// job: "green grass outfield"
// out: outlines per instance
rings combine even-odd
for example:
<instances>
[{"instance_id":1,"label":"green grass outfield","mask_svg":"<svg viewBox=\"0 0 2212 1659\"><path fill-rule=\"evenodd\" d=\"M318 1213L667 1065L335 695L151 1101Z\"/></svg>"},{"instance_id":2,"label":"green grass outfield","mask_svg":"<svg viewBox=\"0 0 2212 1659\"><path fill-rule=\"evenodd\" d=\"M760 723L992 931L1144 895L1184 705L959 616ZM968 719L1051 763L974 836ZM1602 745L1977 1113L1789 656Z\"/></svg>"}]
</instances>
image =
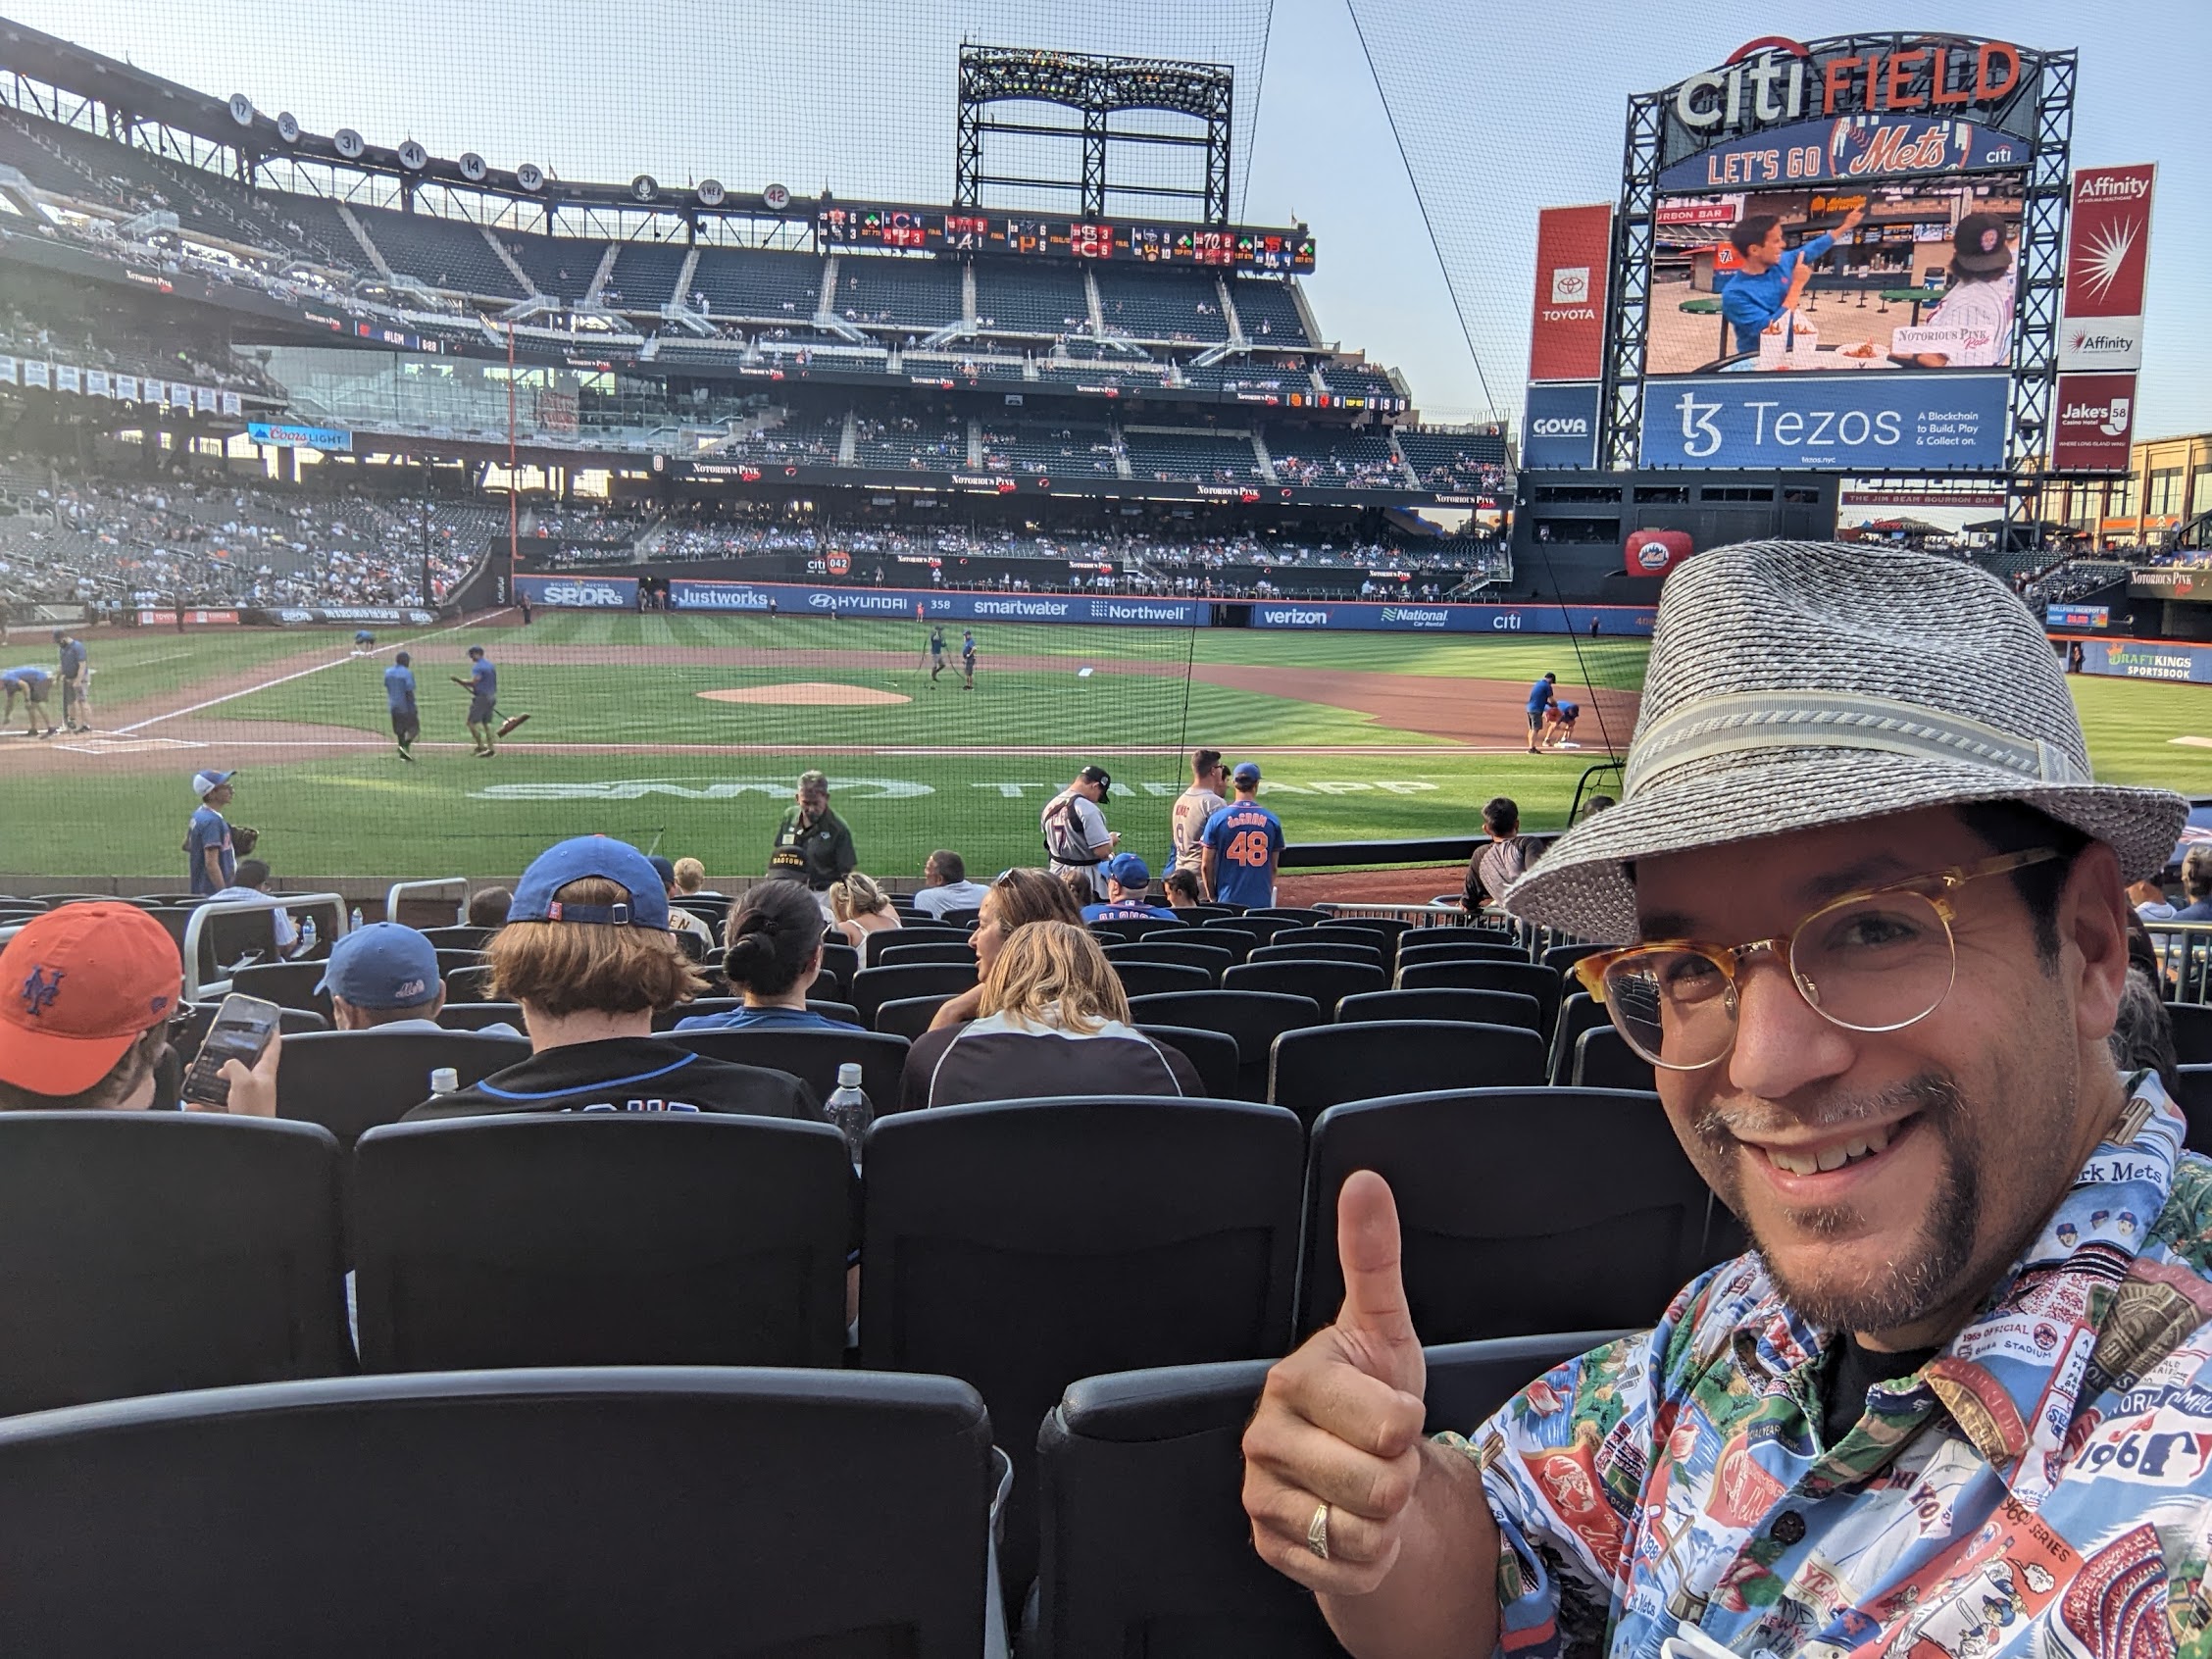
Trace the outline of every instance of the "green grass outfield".
<instances>
[{"instance_id":1,"label":"green grass outfield","mask_svg":"<svg viewBox=\"0 0 2212 1659\"><path fill-rule=\"evenodd\" d=\"M924 630L911 623L551 613L529 628L428 632L412 640L425 719L421 762L408 767L391 753L378 677L400 639L387 633L374 659L349 656L350 630L126 633L92 642L100 722L155 748L129 753L23 756L24 738L0 741L0 869L31 876L179 877L189 773L202 765L242 768L232 821L257 825L278 876L512 875L551 839L598 830L702 858L719 878L757 874L797 772L817 763L831 775L868 871L914 876L930 848L949 844L985 871L1038 858L1037 810L1084 760L1106 765L1118 779L1109 822L1157 865L1185 746L1204 742L1266 767L1266 797L1298 841L1468 834L1491 795L1511 794L1535 829L1561 823L1585 766L1603 754L1589 718L1580 756L1490 752L1297 694L1297 670L1408 676L1441 706L1475 698L1497 719L1517 720L1521 687L1548 668L1567 685L1636 686L1646 655L1641 641L980 626L979 685L967 694L949 668L932 691L921 667ZM2175 746L2175 735L2212 736L2212 688L2083 678L2074 683L2100 777L2212 793L2212 748ZM501 708L533 716L492 762L471 759L461 723L466 693L444 682L478 641L501 667ZM710 702L698 692L804 680L849 685L910 700L854 709ZM1184 667L1290 671L1267 690L1207 683ZM6 662L45 660L44 635L0 647ZM798 653L861 653L825 667Z\"/></svg>"}]
</instances>

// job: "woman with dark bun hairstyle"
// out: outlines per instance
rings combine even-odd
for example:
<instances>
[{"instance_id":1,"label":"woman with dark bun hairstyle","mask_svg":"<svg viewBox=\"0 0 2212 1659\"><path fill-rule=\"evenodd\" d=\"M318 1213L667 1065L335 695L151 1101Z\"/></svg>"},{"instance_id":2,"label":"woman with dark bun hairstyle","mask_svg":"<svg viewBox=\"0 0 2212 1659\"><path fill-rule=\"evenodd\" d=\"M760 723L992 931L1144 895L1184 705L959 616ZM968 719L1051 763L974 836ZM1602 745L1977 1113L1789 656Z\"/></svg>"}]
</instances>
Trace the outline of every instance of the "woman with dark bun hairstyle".
<instances>
[{"instance_id":1,"label":"woman with dark bun hairstyle","mask_svg":"<svg viewBox=\"0 0 2212 1659\"><path fill-rule=\"evenodd\" d=\"M757 882L729 913L724 970L729 981L742 996L744 1007L723 1013L690 1017L679 1022L676 1031L766 1029L853 1031L857 1028L808 1010L806 995L821 971L824 923L819 905L810 890L798 882L772 880Z\"/></svg>"}]
</instances>

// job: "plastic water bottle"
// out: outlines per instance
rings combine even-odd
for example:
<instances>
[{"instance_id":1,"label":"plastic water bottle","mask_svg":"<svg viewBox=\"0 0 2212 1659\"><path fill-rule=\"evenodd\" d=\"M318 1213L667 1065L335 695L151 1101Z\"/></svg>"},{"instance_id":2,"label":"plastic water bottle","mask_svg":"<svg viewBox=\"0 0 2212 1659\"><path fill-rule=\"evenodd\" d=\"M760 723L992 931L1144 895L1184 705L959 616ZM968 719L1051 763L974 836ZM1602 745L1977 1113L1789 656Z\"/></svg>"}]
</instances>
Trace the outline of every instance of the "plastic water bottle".
<instances>
[{"instance_id":1,"label":"plastic water bottle","mask_svg":"<svg viewBox=\"0 0 2212 1659\"><path fill-rule=\"evenodd\" d=\"M857 1168L861 1160L863 1139L873 1120L873 1109L868 1096L861 1087L862 1068L858 1063L841 1063L838 1072L838 1085L830 1094L825 1104L825 1116L845 1137L852 1160Z\"/></svg>"},{"instance_id":2,"label":"plastic water bottle","mask_svg":"<svg viewBox=\"0 0 2212 1659\"><path fill-rule=\"evenodd\" d=\"M349 921L349 930L359 930L364 925L364 918L362 909L357 905L351 909Z\"/></svg>"},{"instance_id":3,"label":"plastic water bottle","mask_svg":"<svg viewBox=\"0 0 2212 1659\"><path fill-rule=\"evenodd\" d=\"M429 1088L432 1096L456 1092L459 1088L457 1069L449 1067L441 1067L432 1070L429 1075Z\"/></svg>"},{"instance_id":4,"label":"plastic water bottle","mask_svg":"<svg viewBox=\"0 0 2212 1659\"><path fill-rule=\"evenodd\" d=\"M317 947L319 933L315 919L311 916L303 919L299 932L298 955L303 958L312 957Z\"/></svg>"}]
</instances>

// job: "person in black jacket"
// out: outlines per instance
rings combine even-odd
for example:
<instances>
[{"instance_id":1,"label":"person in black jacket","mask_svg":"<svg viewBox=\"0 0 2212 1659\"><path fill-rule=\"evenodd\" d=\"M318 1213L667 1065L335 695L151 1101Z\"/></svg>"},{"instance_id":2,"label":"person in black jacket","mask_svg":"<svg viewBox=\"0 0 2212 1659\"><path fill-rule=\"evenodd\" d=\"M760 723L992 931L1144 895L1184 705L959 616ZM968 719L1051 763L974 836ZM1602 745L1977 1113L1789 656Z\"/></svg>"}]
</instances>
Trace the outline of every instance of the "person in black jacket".
<instances>
[{"instance_id":1,"label":"person in black jacket","mask_svg":"<svg viewBox=\"0 0 2212 1659\"><path fill-rule=\"evenodd\" d=\"M996 954L982 984L980 1017L964 1025L926 1032L912 1044L901 1081L899 1110L1016 1098L1069 1095L1154 1095L1203 1097L1207 1091L1189 1061L1179 1051L1136 1031L1119 980L1088 930L1066 922L1045 921L1020 926Z\"/></svg>"},{"instance_id":2,"label":"person in black jacket","mask_svg":"<svg viewBox=\"0 0 2212 1659\"><path fill-rule=\"evenodd\" d=\"M406 1121L533 1112L712 1112L822 1121L820 1102L808 1084L782 1072L712 1059L652 1035L653 1014L698 995L706 982L668 930L668 902L662 880L641 852L619 840L593 836L563 841L540 856L522 877L505 925L485 948L492 975L489 995L521 1003L533 1054L469 1087L436 1096L406 1114Z\"/></svg>"}]
</instances>

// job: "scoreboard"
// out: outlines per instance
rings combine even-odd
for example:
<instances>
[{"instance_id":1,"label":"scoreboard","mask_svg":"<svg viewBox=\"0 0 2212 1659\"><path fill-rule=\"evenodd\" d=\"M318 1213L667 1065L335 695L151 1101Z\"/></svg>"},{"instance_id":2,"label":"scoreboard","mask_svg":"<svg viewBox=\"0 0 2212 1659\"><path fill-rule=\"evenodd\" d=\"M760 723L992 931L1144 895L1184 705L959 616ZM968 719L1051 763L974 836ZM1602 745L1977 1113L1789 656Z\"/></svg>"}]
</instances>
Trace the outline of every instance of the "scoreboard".
<instances>
[{"instance_id":1,"label":"scoreboard","mask_svg":"<svg viewBox=\"0 0 2212 1659\"><path fill-rule=\"evenodd\" d=\"M1315 269L1315 240L1308 230L1070 220L964 209L919 208L871 205L832 205L819 210L816 226L822 247L878 247L948 253L994 253L1215 268L1252 272L1309 273Z\"/></svg>"}]
</instances>

